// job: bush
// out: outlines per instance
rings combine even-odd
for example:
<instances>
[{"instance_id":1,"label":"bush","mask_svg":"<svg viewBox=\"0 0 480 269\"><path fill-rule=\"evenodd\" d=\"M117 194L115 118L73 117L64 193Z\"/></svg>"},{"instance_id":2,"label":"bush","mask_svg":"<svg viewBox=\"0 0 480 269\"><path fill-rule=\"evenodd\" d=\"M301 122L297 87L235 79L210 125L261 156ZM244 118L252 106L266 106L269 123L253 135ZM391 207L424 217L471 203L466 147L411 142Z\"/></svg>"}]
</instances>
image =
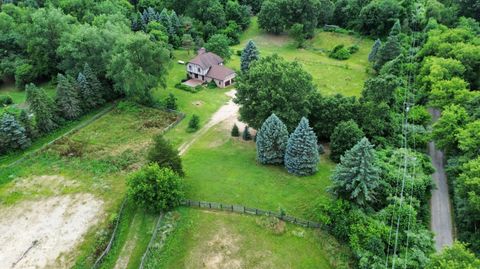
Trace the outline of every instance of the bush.
<instances>
[{"instance_id":1,"label":"bush","mask_svg":"<svg viewBox=\"0 0 480 269\"><path fill-rule=\"evenodd\" d=\"M55 143L52 147L53 150L57 152L60 156L65 157L82 157L85 152L85 144L81 142L70 139L72 138L67 137L63 137L56 142Z\"/></svg>"},{"instance_id":2,"label":"bush","mask_svg":"<svg viewBox=\"0 0 480 269\"><path fill-rule=\"evenodd\" d=\"M249 131L249 127L247 126L245 126L242 136L243 140L247 141L252 139L252 137Z\"/></svg>"},{"instance_id":3,"label":"bush","mask_svg":"<svg viewBox=\"0 0 480 269\"><path fill-rule=\"evenodd\" d=\"M187 132L194 132L198 130L199 128L199 115L198 117L195 113L191 118L188 124Z\"/></svg>"},{"instance_id":4,"label":"bush","mask_svg":"<svg viewBox=\"0 0 480 269\"><path fill-rule=\"evenodd\" d=\"M329 57L332 58L340 60L344 60L349 59L351 55L348 49L342 44L339 44L341 45L337 45L329 54Z\"/></svg>"},{"instance_id":5,"label":"bush","mask_svg":"<svg viewBox=\"0 0 480 269\"><path fill-rule=\"evenodd\" d=\"M242 50L236 50L236 54L237 56L241 56L242 54Z\"/></svg>"},{"instance_id":6,"label":"bush","mask_svg":"<svg viewBox=\"0 0 480 269\"><path fill-rule=\"evenodd\" d=\"M234 137L239 137L240 135L238 126L235 124L234 125L231 132L231 136Z\"/></svg>"},{"instance_id":7,"label":"bush","mask_svg":"<svg viewBox=\"0 0 480 269\"><path fill-rule=\"evenodd\" d=\"M10 96L6 95L0 95L0 106L7 106L13 104L13 100Z\"/></svg>"},{"instance_id":8,"label":"bush","mask_svg":"<svg viewBox=\"0 0 480 269\"><path fill-rule=\"evenodd\" d=\"M165 107L170 110L176 110L177 108L177 102L176 104L177 98L171 93L170 92L168 96L165 100Z\"/></svg>"},{"instance_id":9,"label":"bush","mask_svg":"<svg viewBox=\"0 0 480 269\"><path fill-rule=\"evenodd\" d=\"M191 87L181 83L176 83L174 87L181 90L193 93L196 93L202 90L203 87L200 85L195 87Z\"/></svg>"},{"instance_id":10,"label":"bush","mask_svg":"<svg viewBox=\"0 0 480 269\"><path fill-rule=\"evenodd\" d=\"M358 51L360 47L356 44L355 45L351 45L353 46L348 47L348 50L350 54L354 54L354 53L358 52Z\"/></svg>"},{"instance_id":11,"label":"bush","mask_svg":"<svg viewBox=\"0 0 480 269\"><path fill-rule=\"evenodd\" d=\"M169 168L160 168L157 163L153 163L144 167L130 176L127 181L129 197L138 205L152 212L157 212L169 210L179 205L184 196L183 187L183 182L179 176Z\"/></svg>"},{"instance_id":12,"label":"bush","mask_svg":"<svg viewBox=\"0 0 480 269\"><path fill-rule=\"evenodd\" d=\"M217 87L216 83L212 80L212 81L209 82L207 87L210 89L216 89Z\"/></svg>"},{"instance_id":13,"label":"bush","mask_svg":"<svg viewBox=\"0 0 480 269\"><path fill-rule=\"evenodd\" d=\"M153 144L148 153L148 161L156 163L161 167L165 167L171 169L179 175L183 176L184 174L181 160L177 149L175 149L162 135L158 135L153 138Z\"/></svg>"}]
</instances>

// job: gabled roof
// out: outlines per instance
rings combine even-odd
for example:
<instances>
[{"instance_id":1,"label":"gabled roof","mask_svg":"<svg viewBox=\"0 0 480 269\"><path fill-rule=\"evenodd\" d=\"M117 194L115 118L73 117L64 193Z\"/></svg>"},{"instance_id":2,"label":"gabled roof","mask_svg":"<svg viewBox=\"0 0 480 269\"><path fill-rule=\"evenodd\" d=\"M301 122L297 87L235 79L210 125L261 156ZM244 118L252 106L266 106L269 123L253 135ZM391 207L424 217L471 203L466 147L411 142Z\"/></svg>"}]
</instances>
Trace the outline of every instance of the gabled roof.
<instances>
[{"instance_id":1,"label":"gabled roof","mask_svg":"<svg viewBox=\"0 0 480 269\"><path fill-rule=\"evenodd\" d=\"M226 67L222 65L213 65L210 69L206 75L208 77L219 80L223 80L228 76L235 73L235 71Z\"/></svg>"},{"instance_id":2,"label":"gabled roof","mask_svg":"<svg viewBox=\"0 0 480 269\"><path fill-rule=\"evenodd\" d=\"M196 64L200 66L204 69L207 69L213 66L216 66L222 63L223 63L223 59L219 56L214 53L210 52L205 52L207 53L202 53L198 55L188 63L191 63Z\"/></svg>"}]
</instances>

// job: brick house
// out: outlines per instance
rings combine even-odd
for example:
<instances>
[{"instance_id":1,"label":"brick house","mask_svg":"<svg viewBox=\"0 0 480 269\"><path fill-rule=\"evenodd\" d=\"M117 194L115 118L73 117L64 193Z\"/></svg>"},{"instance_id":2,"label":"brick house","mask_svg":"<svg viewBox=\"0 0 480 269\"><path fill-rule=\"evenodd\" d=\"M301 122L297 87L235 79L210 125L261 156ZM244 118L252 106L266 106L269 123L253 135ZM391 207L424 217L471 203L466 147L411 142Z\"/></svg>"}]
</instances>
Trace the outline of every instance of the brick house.
<instances>
[{"instance_id":1,"label":"brick house","mask_svg":"<svg viewBox=\"0 0 480 269\"><path fill-rule=\"evenodd\" d=\"M205 47L198 50L197 56L188 62L186 66L187 72L190 78L199 80L203 82L209 82L213 80L219 88L223 88L228 86L234 83L234 79L236 75L235 71L223 65L224 61L221 57L211 52L206 52Z\"/></svg>"}]
</instances>

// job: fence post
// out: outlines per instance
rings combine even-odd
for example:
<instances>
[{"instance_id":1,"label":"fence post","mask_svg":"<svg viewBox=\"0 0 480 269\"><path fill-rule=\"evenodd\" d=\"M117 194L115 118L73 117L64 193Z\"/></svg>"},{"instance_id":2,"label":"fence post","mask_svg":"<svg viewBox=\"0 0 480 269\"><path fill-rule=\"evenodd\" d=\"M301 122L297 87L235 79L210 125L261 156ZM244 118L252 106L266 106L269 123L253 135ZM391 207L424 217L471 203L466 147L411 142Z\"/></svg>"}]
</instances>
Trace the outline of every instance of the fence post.
<instances>
[{"instance_id":1,"label":"fence post","mask_svg":"<svg viewBox=\"0 0 480 269\"><path fill-rule=\"evenodd\" d=\"M211 210L211 203L209 201L209 207Z\"/></svg>"},{"instance_id":2,"label":"fence post","mask_svg":"<svg viewBox=\"0 0 480 269\"><path fill-rule=\"evenodd\" d=\"M255 208L255 214L258 215L258 210L259 209Z\"/></svg>"},{"instance_id":3,"label":"fence post","mask_svg":"<svg viewBox=\"0 0 480 269\"><path fill-rule=\"evenodd\" d=\"M233 213L233 205L231 205L231 210Z\"/></svg>"},{"instance_id":4,"label":"fence post","mask_svg":"<svg viewBox=\"0 0 480 269\"><path fill-rule=\"evenodd\" d=\"M223 205L224 204L220 203L220 209L223 209Z\"/></svg>"}]
</instances>

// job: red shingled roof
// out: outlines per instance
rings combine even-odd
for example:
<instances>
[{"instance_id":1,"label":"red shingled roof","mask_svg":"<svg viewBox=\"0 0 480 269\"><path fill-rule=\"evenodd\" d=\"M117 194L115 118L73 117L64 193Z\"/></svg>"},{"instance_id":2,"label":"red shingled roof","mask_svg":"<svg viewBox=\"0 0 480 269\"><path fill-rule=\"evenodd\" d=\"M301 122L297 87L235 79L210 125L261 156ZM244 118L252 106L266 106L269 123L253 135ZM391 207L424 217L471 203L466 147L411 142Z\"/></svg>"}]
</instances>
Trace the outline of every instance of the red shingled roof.
<instances>
[{"instance_id":1,"label":"red shingled roof","mask_svg":"<svg viewBox=\"0 0 480 269\"><path fill-rule=\"evenodd\" d=\"M219 56L214 53L210 52L205 52L207 53L202 53L198 55L188 63L191 63L196 64L200 66L204 69L208 69L209 67L216 66L222 63L223 63L223 59Z\"/></svg>"},{"instance_id":2,"label":"red shingled roof","mask_svg":"<svg viewBox=\"0 0 480 269\"><path fill-rule=\"evenodd\" d=\"M222 65L212 65L210 69L206 75L208 77L219 80L223 80L228 76L235 73L236 72Z\"/></svg>"}]
</instances>

